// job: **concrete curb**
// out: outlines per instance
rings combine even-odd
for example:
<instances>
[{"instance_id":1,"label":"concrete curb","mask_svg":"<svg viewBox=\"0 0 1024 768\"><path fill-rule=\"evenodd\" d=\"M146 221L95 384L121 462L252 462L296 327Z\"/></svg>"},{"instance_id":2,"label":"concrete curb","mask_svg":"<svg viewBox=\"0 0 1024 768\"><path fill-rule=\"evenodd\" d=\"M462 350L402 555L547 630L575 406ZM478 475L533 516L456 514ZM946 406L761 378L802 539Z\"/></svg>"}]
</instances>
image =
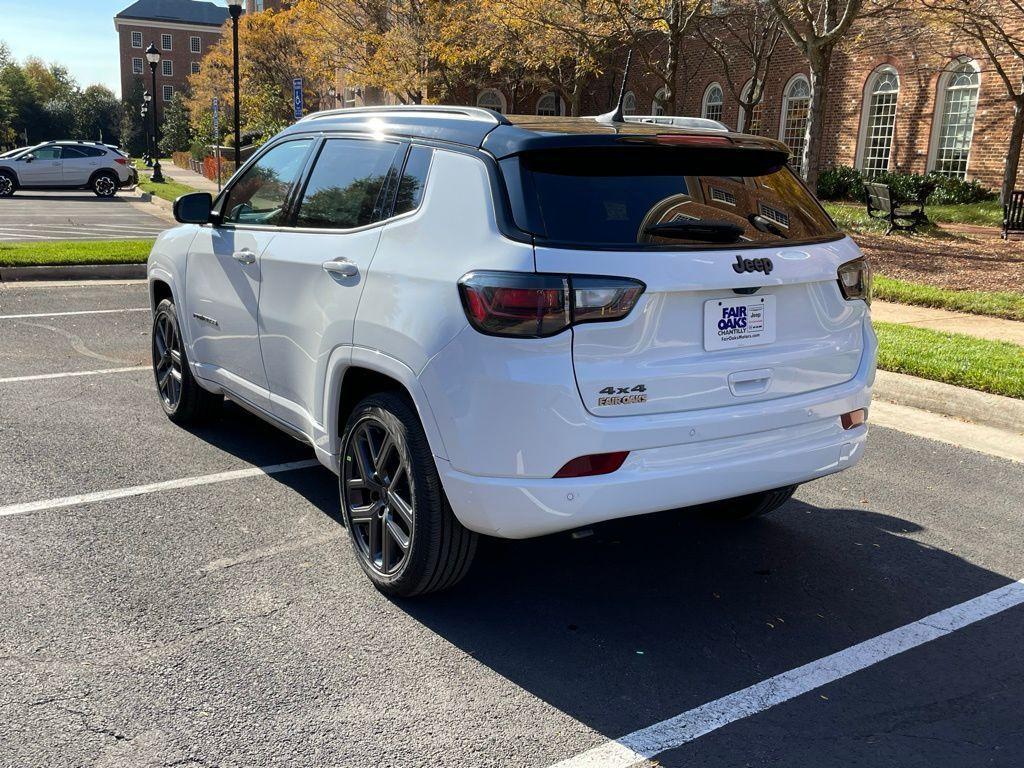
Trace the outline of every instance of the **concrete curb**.
<instances>
[{"instance_id":1,"label":"concrete curb","mask_svg":"<svg viewBox=\"0 0 1024 768\"><path fill-rule=\"evenodd\" d=\"M0 267L0 282L45 281L117 280L130 280L145 279L147 275L147 266L144 262L137 264L77 265L10 267Z\"/></svg>"},{"instance_id":2,"label":"concrete curb","mask_svg":"<svg viewBox=\"0 0 1024 768\"><path fill-rule=\"evenodd\" d=\"M167 211L173 211L173 203L162 198L153 195L145 192L141 194L140 199L143 202L147 202Z\"/></svg>"},{"instance_id":3,"label":"concrete curb","mask_svg":"<svg viewBox=\"0 0 1024 768\"><path fill-rule=\"evenodd\" d=\"M879 370L877 374L873 392L875 398L901 405L940 414L1017 434L1024 434L1024 400L991 394L907 375Z\"/></svg>"}]
</instances>

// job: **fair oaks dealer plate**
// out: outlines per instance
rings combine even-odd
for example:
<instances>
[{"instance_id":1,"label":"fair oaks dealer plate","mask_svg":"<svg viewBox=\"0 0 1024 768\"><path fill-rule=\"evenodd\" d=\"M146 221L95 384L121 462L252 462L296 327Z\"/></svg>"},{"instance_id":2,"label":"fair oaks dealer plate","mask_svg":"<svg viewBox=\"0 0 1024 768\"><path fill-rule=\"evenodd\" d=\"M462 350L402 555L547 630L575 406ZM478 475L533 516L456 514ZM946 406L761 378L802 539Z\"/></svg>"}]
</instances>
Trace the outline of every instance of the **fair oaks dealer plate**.
<instances>
[{"instance_id":1,"label":"fair oaks dealer plate","mask_svg":"<svg viewBox=\"0 0 1024 768\"><path fill-rule=\"evenodd\" d=\"M766 345L774 342L776 337L775 310L775 295L752 295L733 298L723 298L706 301L704 305L704 347L706 351L713 351Z\"/></svg>"}]
</instances>

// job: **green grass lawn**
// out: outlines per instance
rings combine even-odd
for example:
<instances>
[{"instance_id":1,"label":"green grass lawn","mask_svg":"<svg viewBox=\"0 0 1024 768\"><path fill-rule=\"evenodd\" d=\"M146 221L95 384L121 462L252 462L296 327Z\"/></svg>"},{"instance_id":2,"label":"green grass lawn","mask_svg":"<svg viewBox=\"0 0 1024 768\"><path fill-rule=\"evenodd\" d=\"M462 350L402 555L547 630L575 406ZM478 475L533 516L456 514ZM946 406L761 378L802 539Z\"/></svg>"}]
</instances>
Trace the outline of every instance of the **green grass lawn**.
<instances>
[{"instance_id":1,"label":"green grass lawn","mask_svg":"<svg viewBox=\"0 0 1024 768\"><path fill-rule=\"evenodd\" d=\"M925 212L933 224L918 228L917 234L927 237L953 237L934 225L940 223L951 223L973 224L1002 227L1002 207L996 200L977 203L958 205L930 205L925 207ZM865 204L842 202L824 202L825 207L841 229L855 233L866 233L883 234L888 226L885 221L868 217Z\"/></svg>"},{"instance_id":2,"label":"green grass lawn","mask_svg":"<svg viewBox=\"0 0 1024 768\"><path fill-rule=\"evenodd\" d=\"M198 191L194 188L185 184L175 181L170 177L164 174L165 181L161 183L154 183L148 177L140 175L139 185L139 189L161 198L172 202L183 195Z\"/></svg>"},{"instance_id":3,"label":"green grass lawn","mask_svg":"<svg viewBox=\"0 0 1024 768\"><path fill-rule=\"evenodd\" d=\"M1024 293L985 291L966 291L945 289L876 275L874 279L874 296L882 300L906 304L939 308L1020 321L1024 321Z\"/></svg>"},{"instance_id":4,"label":"green grass lawn","mask_svg":"<svg viewBox=\"0 0 1024 768\"><path fill-rule=\"evenodd\" d=\"M0 243L0 267L22 266L141 263L146 262L154 241L150 240L22 242Z\"/></svg>"},{"instance_id":5,"label":"green grass lawn","mask_svg":"<svg viewBox=\"0 0 1024 768\"><path fill-rule=\"evenodd\" d=\"M947 333L887 323L874 323L880 342L878 363L879 368L1001 395L1024 398L1024 346L1003 342L991 341L960 334Z\"/></svg>"}]
</instances>

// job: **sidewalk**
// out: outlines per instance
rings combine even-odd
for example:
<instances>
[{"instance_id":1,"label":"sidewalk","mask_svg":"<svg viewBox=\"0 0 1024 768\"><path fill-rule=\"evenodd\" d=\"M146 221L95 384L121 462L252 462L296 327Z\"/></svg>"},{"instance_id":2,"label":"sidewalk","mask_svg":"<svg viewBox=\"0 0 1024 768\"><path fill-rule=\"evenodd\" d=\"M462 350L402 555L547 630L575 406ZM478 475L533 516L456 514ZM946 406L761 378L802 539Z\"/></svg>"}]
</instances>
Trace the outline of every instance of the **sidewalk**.
<instances>
[{"instance_id":1,"label":"sidewalk","mask_svg":"<svg viewBox=\"0 0 1024 768\"><path fill-rule=\"evenodd\" d=\"M209 192L215 196L218 192L216 181L211 181L204 176L196 173L189 169L181 168L169 162L165 163L161 162L161 171L165 177L192 187L199 191ZM147 168L140 170L140 174L151 176L152 170ZM227 178L222 179L226 182Z\"/></svg>"},{"instance_id":2,"label":"sidewalk","mask_svg":"<svg viewBox=\"0 0 1024 768\"><path fill-rule=\"evenodd\" d=\"M1003 319L925 307L892 303L876 300L872 305L872 319L876 321L913 326L951 333L958 333L990 340L1010 342L1024 346L1024 322Z\"/></svg>"}]
</instances>

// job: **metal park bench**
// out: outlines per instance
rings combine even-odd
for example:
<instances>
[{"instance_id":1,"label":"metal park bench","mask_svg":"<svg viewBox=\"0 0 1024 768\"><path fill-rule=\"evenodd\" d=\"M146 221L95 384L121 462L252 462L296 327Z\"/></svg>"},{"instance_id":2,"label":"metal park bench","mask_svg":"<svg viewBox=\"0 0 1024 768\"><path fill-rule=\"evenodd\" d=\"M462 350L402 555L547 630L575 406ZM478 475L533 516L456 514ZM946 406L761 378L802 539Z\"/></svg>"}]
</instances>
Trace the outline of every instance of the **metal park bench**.
<instances>
[{"instance_id":1,"label":"metal park bench","mask_svg":"<svg viewBox=\"0 0 1024 768\"><path fill-rule=\"evenodd\" d=\"M928 196L923 194L914 206L900 205L899 201L894 198L888 185L880 183L868 182L864 184L868 216L875 218L883 219L888 222L887 235L895 229L910 231L914 231L919 225L927 222L927 218L924 212L924 199Z\"/></svg>"},{"instance_id":2,"label":"metal park bench","mask_svg":"<svg viewBox=\"0 0 1024 768\"><path fill-rule=\"evenodd\" d=\"M1004 210L1002 238L1007 240L1010 234L1024 234L1024 190L1015 190L1010 193L1010 197L1008 201L1004 203Z\"/></svg>"}]
</instances>

